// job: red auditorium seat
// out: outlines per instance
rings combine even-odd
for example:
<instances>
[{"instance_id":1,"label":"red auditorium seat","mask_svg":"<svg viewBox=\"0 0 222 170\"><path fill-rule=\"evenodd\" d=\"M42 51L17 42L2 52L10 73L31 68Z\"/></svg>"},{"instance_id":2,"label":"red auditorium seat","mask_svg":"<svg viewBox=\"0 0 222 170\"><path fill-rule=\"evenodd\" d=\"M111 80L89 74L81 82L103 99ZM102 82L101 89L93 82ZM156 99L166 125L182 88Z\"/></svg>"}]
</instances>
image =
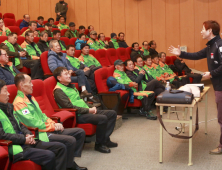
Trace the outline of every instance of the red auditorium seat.
<instances>
[{"instance_id":1,"label":"red auditorium seat","mask_svg":"<svg viewBox=\"0 0 222 170\"><path fill-rule=\"evenodd\" d=\"M61 30L57 28L52 28L52 32L55 30Z\"/></svg>"},{"instance_id":2,"label":"red auditorium seat","mask_svg":"<svg viewBox=\"0 0 222 170\"><path fill-rule=\"evenodd\" d=\"M109 60L112 66L113 64L114 66L114 63L118 58L116 51L116 49L110 48L111 49L107 49L106 52L107 57Z\"/></svg>"},{"instance_id":3,"label":"red auditorium seat","mask_svg":"<svg viewBox=\"0 0 222 170\"><path fill-rule=\"evenodd\" d=\"M111 65L106 55L106 50L102 49L97 50L95 52L95 56L94 57L99 61L102 66L110 66Z\"/></svg>"},{"instance_id":4,"label":"red auditorium seat","mask_svg":"<svg viewBox=\"0 0 222 170\"><path fill-rule=\"evenodd\" d=\"M85 29L85 35L88 35L89 34L89 30L87 29Z\"/></svg>"},{"instance_id":5,"label":"red auditorium seat","mask_svg":"<svg viewBox=\"0 0 222 170\"><path fill-rule=\"evenodd\" d=\"M37 30L41 32L45 30L45 28L41 27L37 28Z\"/></svg>"},{"instance_id":6,"label":"red auditorium seat","mask_svg":"<svg viewBox=\"0 0 222 170\"><path fill-rule=\"evenodd\" d=\"M59 21L55 21L54 24L55 25L57 26L59 23Z\"/></svg>"},{"instance_id":7,"label":"red auditorium seat","mask_svg":"<svg viewBox=\"0 0 222 170\"><path fill-rule=\"evenodd\" d=\"M17 42L20 46L25 40L25 37L21 36L18 36Z\"/></svg>"},{"instance_id":8,"label":"red auditorium seat","mask_svg":"<svg viewBox=\"0 0 222 170\"><path fill-rule=\"evenodd\" d=\"M17 26L8 26L8 28L9 28L11 32L17 33L17 35L20 35L20 28Z\"/></svg>"},{"instance_id":9,"label":"red auditorium seat","mask_svg":"<svg viewBox=\"0 0 222 170\"><path fill-rule=\"evenodd\" d=\"M53 94L53 91L55 87L57 82L56 81L54 77L50 77L44 80L44 85L46 93L51 104L54 109L59 109L59 107L55 101ZM91 136L95 134L96 132L96 125L91 124L87 123L88 124L77 124L77 127L84 129L87 136ZM66 109L69 110L71 109Z\"/></svg>"},{"instance_id":10,"label":"red auditorium seat","mask_svg":"<svg viewBox=\"0 0 222 170\"><path fill-rule=\"evenodd\" d=\"M11 26L16 26L16 22L15 19L7 18L3 19L4 21L4 23L6 27Z\"/></svg>"},{"instance_id":11,"label":"red auditorium seat","mask_svg":"<svg viewBox=\"0 0 222 170\"><path fill-rule=\"evenodd\" d=\"M175 56L171 56L171 64L174 65L174 61L178 58Z\"/></svg>"},{"instance_id":12,"label":"red auditorium seat","mask_svg":"<svg viewBox=\"0 0 222 170\"><path fill-rule=\"evenodd\" d=\"M75 55L74 55L77 59L81 54L81 50L75 50Z\"/></svg>"},{"instance_id":13,"label":"red auditorium seat","mask_svg":"<svg viewBox=\"0 0 222 170\"><path fill-rule=\"evenodd\" d=\"M130 57L125 48L120 48L116 49L116 51L118 58L122 60L123 62L128 59L130 59Z\"/></svg>"},{"instance_id":14,"label":"red auditorium seat","mask_svg":"<svg viewBox=\"0 0 222 170\"><path fill-rule=\"evenodd\" d=\"M89 54L93 55L95 58L95 50L94 49L90 49L89 52Z\"/></svg>"},{"instance_id":15,"label":"red auditorium seat","mask_svg":"<svg viewBox=\"0 0 222 170\"><path fill-rule=\"evenodd\" d=\"M130 59L130 57L132 47L128 47L127 46L126 51L129 56Z\"/></svg>"},{"instance_id":16,"label":"red auditorium seat","mask_svg":"<svg viewBox=\"0 0 222 170\"><path fill-rule=\"evenodd\" d=\"M1 43L8 39L7 36L0 36L0 43Z\"/></svg>"},{"instance_id":17,"label":"red auditorium seat","mask_svg":"<svg viewBox=\"0 0 222 170\"><path fill-rule=\"evenodd\" d=\"M64 37L65 36L65 32L69 29L62 29L61 32L61 37Z\"/></svg>"},{"instance_id":18,"label":"red auditorium seat","mask_svg":"<svg viewBox=\"0 0 222 170\"><path fill-rule=\"evenodd\" d=\"M20 25L23 20L24 19L18 19L16 22L16 26L20 27Z\"/></svg>"},{"instance_id":19,"label":"red auditorium seat","mask_svg":"<svg viewBox=\"0 0 222 170\"><path fill-rule=\"evenodd\" d=\"M166 64L169 65L171 64L171 57L170 56L166 56Z\"/></svg>"},{"instance_id":20,"label":"red auditorium seat","mask_svg":"<svg viewBox=\"0 0 222 170\"><path fill-rule=\"evenodd\" d=\"M48 21L43 21L44 26L47 22L48 24Z\"/></svg>"},{"instance_id":21,"label":"red auditorium seat","mask_svg":"<svg viewBox=\"0 0 222 170\"><path fill-rule=\"evenodd\" d=\"M69 44L74 45L75 45L75 43L77 39L78 38L71 38L69 42Z\"/></svg>"},{"instance_id":22,"label":"red auditorium seat","mask_svg":"<svg viewBox=\"0 0 222 170\"><path fill-rule=\"evenodd\" d=\"M48 41L50 41L52 38L53 37L48 37Z\"/></svg>"},{"instance_id":23,"label":"red auditorium seat","mask_svg":"<svg viewBox=\"0 0 222 170\"><path fill-rule=\"evenodd\" d=\"M31 72L30 68L28 68L23 66L23 68L19 69L19 71L30 75L31 73Z\"/></svg>"},{"instance_id":24,"label":"red auditorium seat","mask_svg":"<svg viewBox=\"0 0 222 170\"><path fill-rule=\"evenodd\" d=\"M66 46L70 44L69 43L70 39L66 37L61 37L60 40L64 41Z\"/></svg>"},{"instance_id":25,"label":"red auditorium seat","mask_svg":"<svg viewBox=\"0 0 222 170\"><path fill-rule=\"evenodd\" d=\"M24 27L20 30L20 34L21 34L28 29L28 27Z\"/></svg>"},{"instance_id":26,"label":"red auditorium seat","mask_svg":"<svg viewBox=\"0 0 222 170\"><path fill-rule=\"evenodd\" d=\"M105 37L105 41L108 41L109 42L111 38L109 37Z\"/></svg>"},{"instance_id":27,"label":"red auditorium seat","mask_svg":"<svg viewBox=\"0 0 222 170\"><path fill-rule=\"evenodd\" d=\"M14 19L15 21L15 15L12 13L5 13L3 16L4 20L6 18Z\"/></svg>"},{"instance_id":28,"label":"red auditorium seat","mask_svg":"<svg viewBox=\"0 0 222 170\"><path fill-rule=\"evenodd\" d=\"M34 37L34 40L32 40L36 43L38 43L40 39L39 37Z\"/></svg>"},{"instance_id":29,"label":"red auditorium seat","mask_svg":"<svg viewBox=\"0 0 222 170\"><path fill-rule=\"evenodd\" d=\"M0 13L0 18L2 18L2 13Z\"/></svg>"}]
</instances>

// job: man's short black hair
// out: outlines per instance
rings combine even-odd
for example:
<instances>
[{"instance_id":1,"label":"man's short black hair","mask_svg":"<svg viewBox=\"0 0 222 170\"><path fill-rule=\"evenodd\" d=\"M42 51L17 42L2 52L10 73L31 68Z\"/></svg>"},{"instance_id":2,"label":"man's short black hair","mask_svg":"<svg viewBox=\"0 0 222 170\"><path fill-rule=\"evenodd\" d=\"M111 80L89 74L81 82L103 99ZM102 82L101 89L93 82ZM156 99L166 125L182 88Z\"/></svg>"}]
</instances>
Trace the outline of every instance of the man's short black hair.
<instances>
[{"instance_id":1,"label":"man's short black hair","mask_svg":"<svg viewBox=\"0 0 222 170\"><path fill-rule=\"evenodd\" d=\"M49 22L45 24L45 26L52 27L52 23L51 25Z\"/></svg>"},{"instance_id":2,"label":"man's short black hair","mask_svg":"<svg viewBox=\"0 0 222 170\"><path fill-rule=\"evenodd\" d=\"M88 28L89 30L92 25L89 25Z\"/></svg>"},{"instance_id":3,"label":"man's short black hair","mask_svg":"<svg viewBox=\"0 0 222 170\"><path fill-rule=\"evenodd\" d=\"M138 42L135 42L132 44L132 48L134 48L135 44L139 44L138 45L140 44Z\"/></svg>"},{"instance_id":4,"label":"man's short black hair","mask_svg":"<svg viewBox=\"0 0 222 170\"><path fill-rule=\"evenodd\" d=\"M57 35L55 34L60 33L62 32L59 30L54 30L53 33L53 35Z\"/></svg>"},{"instance_id":5,"label":"man's short black hair","mask_svg":"<svg viewBox=\"0 0 222 170\"><path fill-rule=\"evenodd\" d=\"M0 20L4 20L1 18L0 16Z\"/></svg>"},{"instance_id":6,"label":"man's short black hair","mask_svg":"<svg viewBox=\"0 0 222 170\"><path fill-rule=\"evenodd\" d=\"M128 59L124 61L124 65L127 66L127 63L130 61L134 62L130 59Z\"/></svg>"},{"instance_id":7,"label":"man's short black hair","mask_svg":"<svg viewBox=\"0 0 222 170\"><path fill-rule=\"evenodd\" d=\"M0 79L0 92L1 90L6 84L6 82L5 81Z\"/></svg>"},{"instance_id":8,"label":"man's short black hair","mask_svg":"<svg viewBox=\"0 0 222 170\"><path fill-rule=\"evenodd\" d=\"M67 69L66 67L58 67L53 71L53 75L57 82L58 82L60 81L56 78L59 76L61 76L61 74L64 70L68 70Z\"/></svg>"},{"instance_id":9,"label":"man's short black hair","mask_svg":"<svg viewBox=\"0 0 222 170\"><path fill-rule=\"evenodd\" d=\"M23 17L24 19L26 15L30 16L28 15L30 14L24 14Z\"/></svg>"},{"instance_id":10,"label":"man's short black hair","mask_svg":"<svg viewBox=\"0 0 222 170\"><path fill-rule=\"evenodd\" d=\"M60 16L59 19L60 20L62 18L66 19L65 18L64 16Z\"/></svg>"},{"instance_id":11,"label":"man's short black hair","mask_svg":"<svg viewBox=\"0 0 222 170\"><path fill-rule=\"evenodd\" d=\"M138 58L141 58L144 59L141 57L142 56L138 54L134 59L134 63L135 61L136 63Z\"/></svg>"},{"instance_id":12,"label":"man's short black hair","mask_svg":"<svg viewBox=\"0 0 222 170\"><path fill-rule=\"evenodd\" d=\"M87 36L85 34L81 33L79 36L80 39L82 36Z\"/></svg>"},{"instance_id":13,"label":"man's short black hair","mask_svg":"<svg viewBox=\"0 0 222 170\"><path fill-rule=\"evenodd\" d=\"M37 24L37 22L35 21L30 21L29 24L30 27L33 23Z\"/></svg>"},{"instance_id":14,"label":"man's short black hair","mask_svg":"<svg viewBox=\"0 0 222 170\"><path fill-rule=\"evenodd\" d=\"M10 37L14 35L15 33L16 35L18 34L14 32L10 32L8 35L8 37Z\"/></svg>"},{"instance_id":15,"label":"man's short black hair","mask_svg":"<svg viewBox=\"0 0 222 170\"><path fill-rule=\"evenodd\" d=\"M84 29L86 28L82 25L80 26L79 27L79 31L80 29Z\"/></svg>"},{"instance_id":16,"label":"man's short black hair","mask_svg":"<svg viewBox=\"0 0 222 170\"><path fill-rule=\"evenodd\" d=\"M36 19L39 20L41 19L44 20L44 17L42 16L40 16Z\"/></svg>"},{"instance_id":17,"label":"man's short black hair","mask_svg":"<svg viewBox=\"0 0 222 170\"><path fill-rule=\"evenodd\" d=\"M145 42L149 43L147 42L149 41L143 41L142 45L144 45Z\"/></svg>"},{"instance_id":18,"label":"man's short black hair","mask_svg":"<svg viewBox=\"0 0 222 170\"><path fill-rule=\"evenodd\" d=\"M34 33L34 32L30 30L25 32L25 37L30 35L30 33Z\"/></svg>"},{"instance_id":19,"label":"man's short black hair","mask_svg":"<svg viewBox=\"0 0 222 170\"><path fill-rule=\"evenodd\" d=\"M151 45L153 45L154 40L151 40L148 44L151 48Z\"/></svg>"},{"instance_id":20,"label":"man's short black hair","mask_svg":"<svg viewBox=\"0 0 222 170\"><path fill-rule=\"evenodd\" d=\"M74 47L75 49L75 46L71 44L66 46L66 50L69 50L69 48Z\"/></svg>"},{"instance_id":21,"label":"man's short black hair","mask_svg":"<svg viewBox=\"0 0 222 170\"><path fill-rule=\"evenodd\" d=\"M49 23L52 19L54 23L54 19L53 18L49 18L48 21Z\"/></svg>"},{"instance_id":22,"label":"man's short black hair","mask_svg":"<svg viewBox=\"0 0 222 170\"><path fill-rule=\"evenodd\" d=\"M148 58L151 58L152 60L151 55L146 55L143 57L144 61L147 61Z\"/></svg>"},{"instance_id":23,"label":"man's short black hair","mask_svg":"<svg viewBox=\"0 0 222 170\"><path fill-rule=\"evenodd\" d=\"M105 34L103 33L99 33L98 38L99 40L101 36L101 34Z\"/></svg>"},{"instance_id":24,"label":"man's short black hair","mask_svg":"<svg viewBox=\"0 0 222 170\"><path fill-rule=\"evenodd\" d=\"M153 59L157 57L158 58L159 58L157 53L153 53L152 55L151 53L151 59Z\"/></svg>"},{"instance_id":25,"label":"man's short black hair","mask_svg":"<svg viewBox=\"0 0 222 170\"><path fill-rule=\"evenodd\" d=\"M126 35L122 32L121 31L118 35L119 38L121 34Z\"/></svg>"},{"instance_id":26,"label":"man's short black hair","mask_svg":"<svg viewBox=\"0 0 222 170\"><path fill-rule=\"evenodd\" d=\"M19 73L15 76L14 80L15 86L18 87L19 83L25 80L25 76L23 75L26 73Z\"/></svg>"}]
</instances>

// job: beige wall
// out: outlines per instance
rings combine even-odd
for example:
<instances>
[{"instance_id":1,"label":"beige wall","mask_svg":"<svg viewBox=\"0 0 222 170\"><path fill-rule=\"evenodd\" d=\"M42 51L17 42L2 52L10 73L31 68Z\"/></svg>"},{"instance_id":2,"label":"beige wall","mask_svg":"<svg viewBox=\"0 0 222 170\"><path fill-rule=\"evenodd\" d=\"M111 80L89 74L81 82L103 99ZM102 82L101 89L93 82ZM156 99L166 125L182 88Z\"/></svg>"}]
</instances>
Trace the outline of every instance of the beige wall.
<instances>
[{"instance_id":1,"label":"beige wall","mask_svg":"<svg viewBox=\"0 0 222 170\"><path fill-rule=\"evenodd\" d=\"M220 24L222 20L222 0L65 0L68 4L68 21L74 21L77 26L82 25L87 26L91 24L94 25L96 31L105 33L106 36L110 36L111 31L117 33L121 31L126 33L126 40L129 45L136 41L137 41L141 44L145 40L156 40L157 44L157 52L166 51L167 55L171 55L167 51L168 47L171 45L177 46L178 44L188 46L188 52L197 51L205 47L206 41L202 40L200 33L203 21L210 19L217 20ZM24 13L30 14L31 18L36 20L39 15L45 16L45 20L51 17L55 17L54 9L55 5L58 0L1 0L2 4L0 8L1 13L12 12L16 15L16 19L21 19ZM203 71L207 70L206 59L196 61L186 61L190 67Z\"/></svg>"}]
</instances>

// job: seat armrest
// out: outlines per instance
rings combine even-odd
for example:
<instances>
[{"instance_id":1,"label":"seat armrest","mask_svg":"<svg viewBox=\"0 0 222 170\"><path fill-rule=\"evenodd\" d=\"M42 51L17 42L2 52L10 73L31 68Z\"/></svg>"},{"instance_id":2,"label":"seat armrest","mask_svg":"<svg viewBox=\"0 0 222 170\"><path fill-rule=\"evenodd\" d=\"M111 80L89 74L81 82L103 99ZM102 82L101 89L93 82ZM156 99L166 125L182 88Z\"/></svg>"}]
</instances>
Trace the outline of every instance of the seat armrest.
<instances>
[{"instance_id":1,"label":"seat armrest","mask_svg":"<svg viewBox=\"0 0 222 170\"><path fill-rule=\"evenodd\" d=\"M53 116L48 118L51 118L53 120L58 121L56 122L60 123L60 117Z\"/></svg>"},{"instance_id":2,"label":"seat armrest","mask_svg":"<svg viewBox=\"0 0 222 170\"><path fill-rule=\"evenodd\" d=\"M110 91L106 91L104 92L100 92L97 94L102 95L119 95L120 93L121 92Z\"/></svg>"},{"instance_id":3,"label":"seat armrest","mask_svg":"<svg viewBox=\"0 0 222 170\"><path fill-rule=\"evenodd\" d=\"M0 146L4 146L8 147L9 162L8 169L10 169L13 162L14 158L13 154L12 141L8 140L0 140Z\"/></svg>"},{"instance_id":4,"label":"seat armrest","mask_svg":"<svg viewBox=\"0 0 222 170\"><path fill-rule=\"evenodd\" d=\"M28 130L36 132L35 133L35 136L34 134L35 138L39 139L39 129L38 128L28 127L27 126Z\"/></svg>"},{"instance_id":5,"label":"seat armrest","mask_svg":"<svg viewBox=\"0 0 222 170\"><path fill-rule=\"evenodd\" d=\"M7 146L12 145L12 141L8 140L0 140L0 146Z\"/></svg>"},{"instance_id":6,"label":"seat armrest","mask_svg":"<svg viewBox=\"0 0 222 170\"><path fill-rule=\"evenodd\" d=\"M59 109L54 109L55 112L66 111L72 112L76 112L77 110L78 109L66 108L61 108Z\"/></svg>"},{"instance_id":7,"label":"seat armrest","mask_svg":"<svg viewBox=\"0 0 222 170\"><path fill-rule=\"evenodd\" d=\"M44 76L53 76L53 73L45 73Z\"/></svg>"},{"instance_id":8,"label":"seat armrest","mask_svg":"<svg viewBox=\"0 0 222 170\"><path fill-rule=\"evenodd\" d=\"M9 58L16 58L13 56L9 56Z\"/></svg>"}]
</instances>

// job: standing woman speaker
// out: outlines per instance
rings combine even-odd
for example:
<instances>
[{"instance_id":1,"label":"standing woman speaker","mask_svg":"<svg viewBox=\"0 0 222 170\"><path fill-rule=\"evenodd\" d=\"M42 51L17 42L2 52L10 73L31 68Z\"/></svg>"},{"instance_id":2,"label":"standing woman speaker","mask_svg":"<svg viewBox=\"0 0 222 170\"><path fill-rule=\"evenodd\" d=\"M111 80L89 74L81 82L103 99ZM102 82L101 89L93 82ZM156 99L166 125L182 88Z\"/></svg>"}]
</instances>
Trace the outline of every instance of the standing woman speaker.
<instances>
[{"instance_id":1,"label":"standing woman speaker","mask_svg":"<svg viewBox=\"0 0 222 170\"><path fill-rule=\"evenodd\" d=\"M198 52L193 53L181 52L180 47L176 48L172 46L169 47L169 52L180 57L181 58L193 60L197 60L205 58L207 58L208 68L209 72L204 72L203 77L210 79L208 78L210 78L214 88L217 107L218 113L218 122L220 126L221 129L220 142L219 146L215 149L210 151L209 153L212 154L222 154L222 41L219 34L220 34L220 26L218 22L212 20L208 20L203 23L203 27L201 32L202 38L208 40L207 44L207 47L203 49Z\"/></svg>"}]
</instances>

